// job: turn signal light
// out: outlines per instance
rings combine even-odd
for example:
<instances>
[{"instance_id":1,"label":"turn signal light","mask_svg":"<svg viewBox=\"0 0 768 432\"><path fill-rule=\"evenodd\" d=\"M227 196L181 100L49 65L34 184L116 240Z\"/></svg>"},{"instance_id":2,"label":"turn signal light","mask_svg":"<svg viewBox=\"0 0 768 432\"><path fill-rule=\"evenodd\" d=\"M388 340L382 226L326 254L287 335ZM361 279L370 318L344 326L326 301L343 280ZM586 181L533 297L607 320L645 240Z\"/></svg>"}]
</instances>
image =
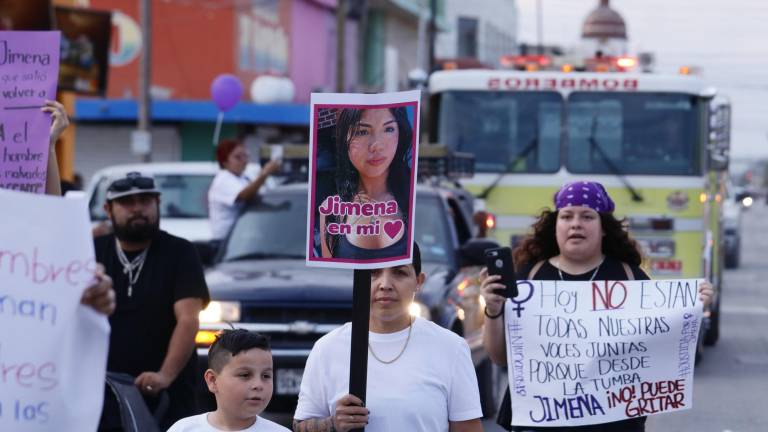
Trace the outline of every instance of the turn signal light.
<instances>
[{"instance_id":1,"label":"turn signal light","mask_svg":"<svg viewBox=\"0 0 768 432\"><path fill-rule=\"evenodd\" d=\"M199 330L196 335L195 340L196 346L207 347L213 344L216 339L218 332L209 330Z\"/></svg>"},{"instance_id":2,"label":"turn signal light","mask_svg":"<svg viewBox=\"0 0 768 432\"><path fill-rule=\"evenodd\" d=\"M486 217L485 222L486 228L490 230L491 229L495 228L496 224L496 219L495 215L489 213Z\"/></svg>"}]
</instances>

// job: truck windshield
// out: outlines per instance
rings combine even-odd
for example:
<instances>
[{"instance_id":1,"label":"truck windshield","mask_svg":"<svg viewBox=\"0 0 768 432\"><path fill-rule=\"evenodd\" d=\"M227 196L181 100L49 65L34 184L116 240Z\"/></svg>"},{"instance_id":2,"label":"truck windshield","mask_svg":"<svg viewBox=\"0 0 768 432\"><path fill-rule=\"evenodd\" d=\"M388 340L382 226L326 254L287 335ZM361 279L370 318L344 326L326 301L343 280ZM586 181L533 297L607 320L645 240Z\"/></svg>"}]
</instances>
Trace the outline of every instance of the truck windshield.
<instances>
[{"instance_id":1,"label":"truck windshield","mask_svg":"<svg viewBox=\"0 0 768 432\"><path fill-rule=\"evenodd\" d=\"M240 215L224 245L223 261L229 261L247 259L305 258L306 231L295 227L305 227L307 220L307 194L281 193L277 191L263 194L258 202L251 205ZM417 197L415 239L421 246L422 261L444 263L449 262L454 252L451 245L446 219L446 212L441 206L441 201L435 197L419 195Z\"/></svg>"},{"instance_id":2,"label":"truck windshield","mask_svg":"<svg viewBox=\"0 0 768 432\"><path fill-rule=\"evenodd\" d=\"M700 173L700 155L697 144L700 132L700 105L696 97L683 94L641 93L598 93L576 92L569 95L567 107L567 166L569 171L577 173L616 174L610 165L621 166L621 174L634 175L696 175Z\"/></svg>"},{"instance_id":3,"label":"truck windshield","mask_svg":"<svg viewBox=\"0 0 768 432\"><path fill-rule=\"evenodd\" d=\"M562 98L557 92L516 92L470 91L449 91L441 94L439 113L437 141L453 150L471 153L475 155L475 168L477 172L544 173L556 172L561 165L560 150L563 103Z\"/></svg>"}]
</instances>

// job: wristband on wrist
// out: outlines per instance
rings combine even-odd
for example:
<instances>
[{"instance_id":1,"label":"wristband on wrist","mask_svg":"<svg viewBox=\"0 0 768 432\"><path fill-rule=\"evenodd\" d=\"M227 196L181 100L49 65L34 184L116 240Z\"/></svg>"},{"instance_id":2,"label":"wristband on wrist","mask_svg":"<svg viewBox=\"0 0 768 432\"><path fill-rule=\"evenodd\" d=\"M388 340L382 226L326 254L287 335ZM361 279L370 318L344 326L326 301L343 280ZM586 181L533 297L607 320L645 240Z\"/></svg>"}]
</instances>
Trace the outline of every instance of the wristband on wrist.
<instances>
[{"instance_id":1,"label":"wristband on wrist","mask_svg":"<svg viewBox=\"0 0 768 432\"><path fill-rule=\"evenodd\" d=\"M484 315L489 318L491 319L495 319L498 318L504 314L504 308L502 305L501 311L494 315L490 315L488 312L487 308L488 307L484 308Z\"/></svg>"}]
</instances>

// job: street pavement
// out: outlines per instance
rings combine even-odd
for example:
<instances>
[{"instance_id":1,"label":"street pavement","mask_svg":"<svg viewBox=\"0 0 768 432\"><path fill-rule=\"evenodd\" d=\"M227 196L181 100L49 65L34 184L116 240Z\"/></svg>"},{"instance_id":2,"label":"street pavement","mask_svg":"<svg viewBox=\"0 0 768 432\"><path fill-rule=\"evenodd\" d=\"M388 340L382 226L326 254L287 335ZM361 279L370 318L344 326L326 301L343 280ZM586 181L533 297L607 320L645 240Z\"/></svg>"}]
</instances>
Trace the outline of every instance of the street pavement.
<instances>
[{"instance_id":1,"label":"street pavement","mask_svg":"<svg viewBox=\"0 0 768 432\"><path fill-rule=\"evenodd\" d=\"M720 339L717 345L706 349L702 360L695 370L694 393L694 405L692 409L681 413L665 414L649 418L647 432L685 431L708 432L757 432L768 431L768 320L768 243L768 208L761 199L753 207L744 213L742 232L741 266L737 269L726 271L721 307L723 312Z\"/></svg>"},{"instance_id":2,"label":"street pavement","mask_svg":"<svg viewBox=\"0 0 768 432\"><path fill-rule=\"evenodd\" d=\"M694 399L693 408L686 411L649 417L646 432L761 432L768 431L768 333L768 208L759 200L750 210L743 213L741 265L738 269L726 271L722 301L722 316L720 340L716 346L706 348L703 359L695 371ZM486 432L504 431L489 419L483 423Z\"/></svg>"}]
</instances>

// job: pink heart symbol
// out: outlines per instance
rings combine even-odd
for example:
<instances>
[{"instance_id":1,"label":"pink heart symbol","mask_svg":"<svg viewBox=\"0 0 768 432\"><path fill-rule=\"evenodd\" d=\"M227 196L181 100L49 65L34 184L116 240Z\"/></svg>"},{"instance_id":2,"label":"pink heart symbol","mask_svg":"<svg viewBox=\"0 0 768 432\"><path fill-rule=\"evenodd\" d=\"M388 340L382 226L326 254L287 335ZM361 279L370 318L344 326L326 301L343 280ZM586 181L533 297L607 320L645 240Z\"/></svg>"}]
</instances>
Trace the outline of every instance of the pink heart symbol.
<instances>
[{"instance_id":1,"label":"pink heart symbol","mask_svg":"<svg viewBox=\"0 0 768 432\"><path fill-rule=\"evenodd\" d=\"M387 235L391 238L395 238L400 231L402 227L403 223L400 219L395 221L384 222L384 230Z\"/></svg>"}]
</instances>

